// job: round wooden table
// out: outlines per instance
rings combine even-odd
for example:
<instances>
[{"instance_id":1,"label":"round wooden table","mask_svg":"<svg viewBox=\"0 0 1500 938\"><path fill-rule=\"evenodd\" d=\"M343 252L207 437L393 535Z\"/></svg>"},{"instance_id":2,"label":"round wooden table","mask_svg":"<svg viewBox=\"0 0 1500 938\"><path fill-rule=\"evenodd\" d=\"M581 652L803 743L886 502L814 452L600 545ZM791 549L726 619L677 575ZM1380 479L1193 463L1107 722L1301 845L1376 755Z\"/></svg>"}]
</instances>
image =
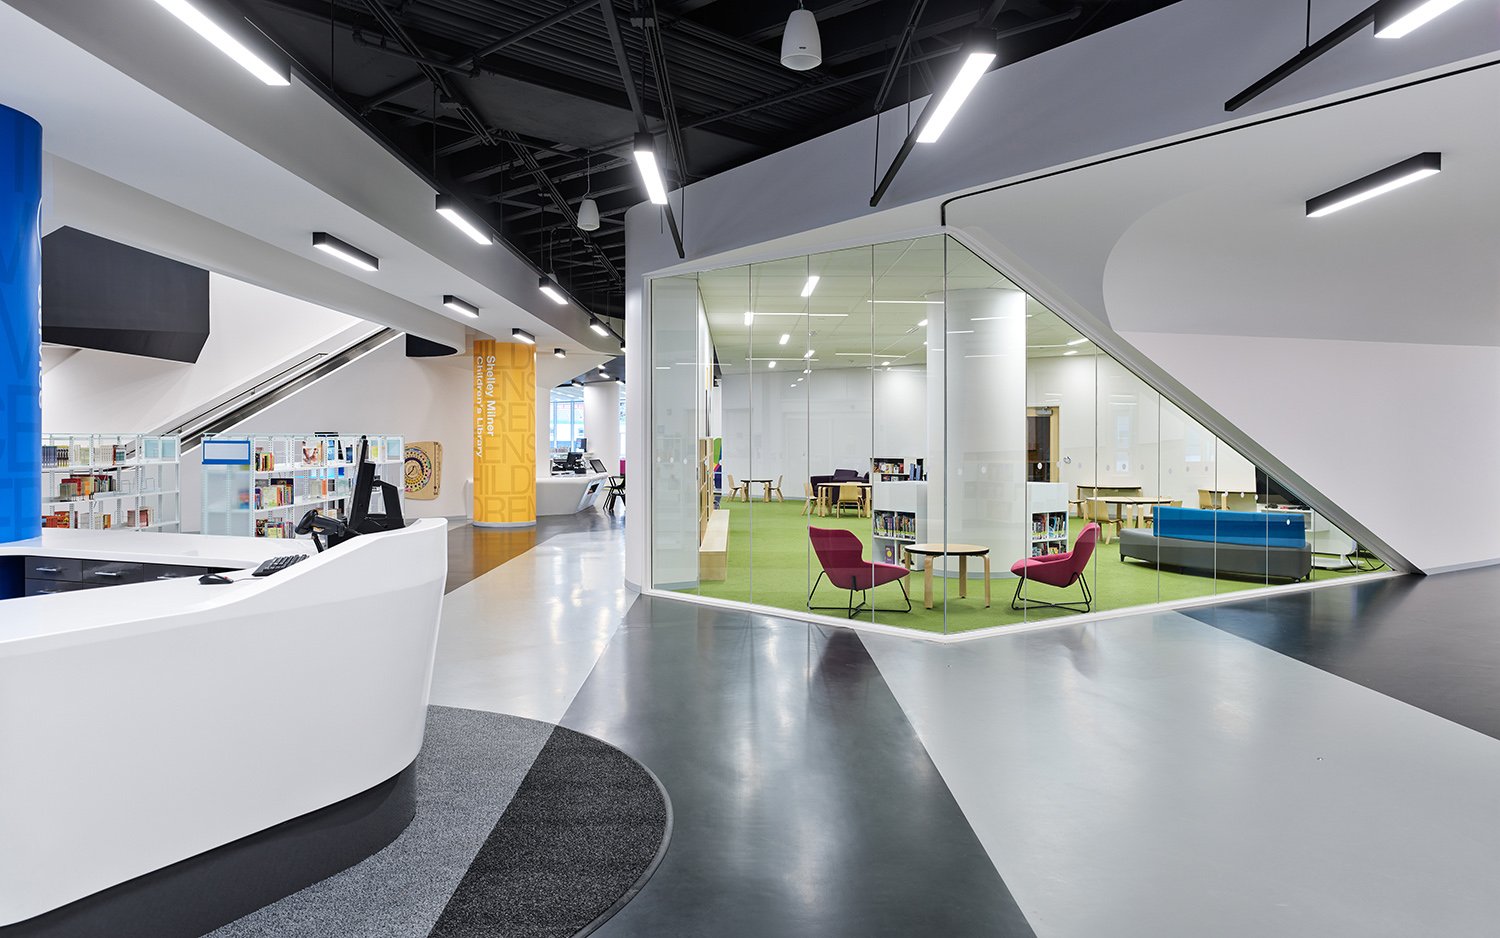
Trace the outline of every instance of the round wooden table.
<instances>
[{"instance_id":1,"label":"round wooden table","mask_svg":"<svg viewBox=\"0 0 1500 938\"><path fill-rule=\"evenodd\" d=\"M968 557L982 557L984 566L985 609L991 605L990 566L989 547L977 545L950 543L915 543L902 546L906 566L909 570L912 566L911 555L916 555L928 558L924 566L924 608L933 609L933 559L944 556L957 556L959 560L959 598L966 598L967 564Z\"/></svg>"}]
</instances>

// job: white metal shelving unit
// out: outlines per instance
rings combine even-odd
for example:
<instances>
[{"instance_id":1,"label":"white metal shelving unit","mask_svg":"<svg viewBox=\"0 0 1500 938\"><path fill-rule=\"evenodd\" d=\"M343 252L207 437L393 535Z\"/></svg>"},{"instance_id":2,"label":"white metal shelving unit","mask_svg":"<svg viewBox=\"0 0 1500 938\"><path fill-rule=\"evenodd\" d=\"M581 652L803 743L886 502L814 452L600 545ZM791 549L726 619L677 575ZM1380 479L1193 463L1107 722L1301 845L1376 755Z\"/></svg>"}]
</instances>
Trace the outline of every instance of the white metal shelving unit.
<instances>
[{"instance_id":1,"label":"white metal shelving unit","mask_svg":"<svg viewBox=\"0 0 1500 938\"><path fill-rule=\"evenodd\" d=\"M203 534L283 538L295 537L294 527L301 515L311 508L335 517L345 517L355 481L361 434L224 434L205 437L203 476ZM376 465L377 478L395 485L404 500L402 437L386 435L362 435L369 443L369 457ZM242 453L222 462L217 454L226 452Z\"/></svg>"},{"instance_id":2,"label":"white metal shelving unit","mask_svg":"<svg viewBox=\"0 0 1500 938\"><path fill-rule=\"evenodd\" d=\"M41 512L44 527L98 530L119 529L177 532L180 528L180 474L178 437L111 433L47 433L42 435L42 489Z\"/></svg>"},{"instance_id":3,"label":"white metal shelving unit","mask_svg":"<svg viewBox=\"0 0 1500 938\"><path fill-rule=\"evenodd\" d=\"M901 481L875 481L872 473L872 559L878 562L900 564L904 562L901 547L905 544L916 543L924 540L926 530L925 517L927 497L927 486L925 482Z\"/></svg>"}]
</instances>

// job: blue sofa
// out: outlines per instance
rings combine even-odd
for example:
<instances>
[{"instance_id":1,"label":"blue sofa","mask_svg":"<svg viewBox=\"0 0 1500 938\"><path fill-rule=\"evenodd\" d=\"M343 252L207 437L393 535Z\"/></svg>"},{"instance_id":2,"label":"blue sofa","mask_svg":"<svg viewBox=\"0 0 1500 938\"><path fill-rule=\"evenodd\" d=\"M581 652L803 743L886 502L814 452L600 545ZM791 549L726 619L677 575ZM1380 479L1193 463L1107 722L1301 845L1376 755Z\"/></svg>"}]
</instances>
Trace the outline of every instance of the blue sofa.
<instances>
[{"instance_id":1,"label":"blue sofa","mask_svg":"<svg viewBox=\"0 0 1500 938\"><path fill-rule=\"evenodd\" d=\"M1168 567L1206 575L1226 574L1256 578L1303 579L1310 573L1312 553L1306 537L1304 516L1294 513L1222 511L1163 506L1154 509L1154 529L1121 529L1118 543L1122 560L1134 559L1159 567Z\"/></svg>"}]
</instances>

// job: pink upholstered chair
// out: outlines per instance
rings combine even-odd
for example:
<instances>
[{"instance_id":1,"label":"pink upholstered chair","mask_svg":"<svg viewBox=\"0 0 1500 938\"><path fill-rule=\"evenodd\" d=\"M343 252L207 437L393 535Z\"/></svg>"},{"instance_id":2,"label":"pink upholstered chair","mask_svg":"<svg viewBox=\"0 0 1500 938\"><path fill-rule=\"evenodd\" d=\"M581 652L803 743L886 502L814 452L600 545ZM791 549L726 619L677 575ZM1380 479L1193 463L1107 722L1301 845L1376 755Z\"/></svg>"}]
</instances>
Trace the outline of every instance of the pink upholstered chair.
<instances>
[{"instance_id":1,"label":"pink upholstered chair","mask_svg":"<svg viewBox=\"0 0 1500 938\"><path fill-rule=\"evenodd\" d=\"M1080 533L1070 552L1022 559L1012 564L1011 573L1018 577L1018 585L1010 607L1018 611L1033 607L1051 607L1083 612L1090 611L1092 597L1085 574L1100 531L1098 523L1088 523ZM1048 603L1022 598L1022 591L1028 579L1064 590L1077 582L1082 591L1082 603Z\"/></svg>"},{"instance_id":2,"label":"pink upholstered chair","mask_svg":"<svg viewBox=\"0 0 1500 938\"><path fill-rule=\"evenodd\" d=\"M822 569L808 598L807 609L837 609L837 607L812 607L813 595L825 574L834 587L850 591L846 611L850 619L866 608L868 590L893 581L899 584L906 603L906 609L872 609L871 611L894 612L910 612L912 607L904 580L910 573L904 566L868 561L863 558L864 545L854 532L842 529L825 529L809 526L808 530L811 543ZM854 591L862 592L862 600L857 608L853 603Z\"/></svg>"}]
</instances>

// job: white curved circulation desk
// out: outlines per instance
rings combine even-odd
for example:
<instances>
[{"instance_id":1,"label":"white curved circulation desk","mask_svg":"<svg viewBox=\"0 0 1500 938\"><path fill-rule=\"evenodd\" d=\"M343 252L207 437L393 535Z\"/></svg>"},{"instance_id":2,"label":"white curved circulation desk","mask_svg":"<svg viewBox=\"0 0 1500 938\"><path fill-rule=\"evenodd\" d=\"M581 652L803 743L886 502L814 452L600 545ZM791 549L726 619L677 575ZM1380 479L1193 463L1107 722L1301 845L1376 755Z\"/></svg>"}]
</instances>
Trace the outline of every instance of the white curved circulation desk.
<instances>
[{"instance_id":1,"label":"white curved circulation desk","mask_svg":"<svg viewBox=\"0 0 1500 938\"><path fill-rule=\"evenodd\" d=\"M400 531L359 537L263 579L250 577L250 569L277 553L312 551L307 542L130 532L46 531L40 539L0 545L0 558L37 557L232 568L232 585L205 586L193 577L0 601L0 935L10 926L357 795L396 777L413 763L421 746L446 572L446 522L423 519Z\"/></svg>"}]
</instances>

